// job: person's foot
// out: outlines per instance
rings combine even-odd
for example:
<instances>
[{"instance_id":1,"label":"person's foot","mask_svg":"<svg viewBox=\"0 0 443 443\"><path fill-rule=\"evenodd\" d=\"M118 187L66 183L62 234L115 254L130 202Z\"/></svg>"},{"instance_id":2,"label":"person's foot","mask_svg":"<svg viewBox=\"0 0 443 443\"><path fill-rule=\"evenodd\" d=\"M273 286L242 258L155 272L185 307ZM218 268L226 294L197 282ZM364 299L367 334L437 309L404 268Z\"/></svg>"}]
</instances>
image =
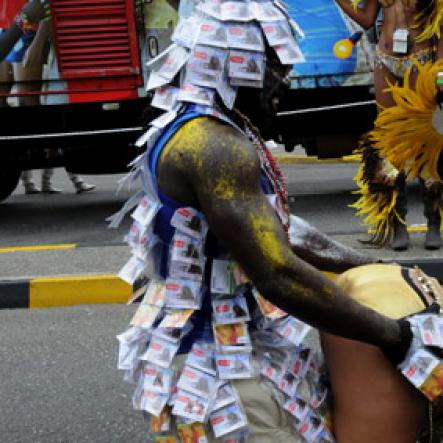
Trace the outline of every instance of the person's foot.
<instances>
[{"instance_id":1,"label":"person's foot","mask_svg":"<svg viewBox=\"0 0 443 443\"><path fill-rule=\"evenodd\" d=\"M60 189L56 188L50 183L43 183L42 186L41 191L42 193L53 194L60 193L63 191Z\"/></svg>"},{"instance_id":2,"label":"person's foot","mask_svg":"<svg viewBox=\"0 0 443 443\"><path fill-rule=\"evenodd\" d=\"M36 187L35 183L31 182L28 182L24 184L25 192L25 194L36 194L40 193L40 190Z\"/></svg>"},{"instance_id":3,"label":"person's foot","mask_svg":"<svg viewBox=\"0 0 443 443\"><path fill-rule=\"evenodd\" d=\"M394 234L393 238L391 242L391 248L396 251L402 251L407 249L409 244L409 235L407 229L407 225L402 223L396 223L394 230Z\"/></svg>"},{"instance_id":4,"label":"person's foot","mask_svg":"<svg viewBox=\"0 0 443 443\"><path fill-rule=\"evenodd\" d=\"M440 224L431 224L433 225L428 225L428 228L426 234L424 245L425 249L430 250L435 250L440 249L442 243L440 231Z\"/></svg>"},{"instance_id":5,"label":"person's foot","mask_svg":"<svg viewBox=\"0 0 443 443\"><path fill-rule=\"evenodd\" d=\"M77 193L80 194L85 192L89 192L95 189L96 187L95 185L86 183L82 181L83 182L79 182L75 183L75 188Z\"/></svg>"}]
</instances>

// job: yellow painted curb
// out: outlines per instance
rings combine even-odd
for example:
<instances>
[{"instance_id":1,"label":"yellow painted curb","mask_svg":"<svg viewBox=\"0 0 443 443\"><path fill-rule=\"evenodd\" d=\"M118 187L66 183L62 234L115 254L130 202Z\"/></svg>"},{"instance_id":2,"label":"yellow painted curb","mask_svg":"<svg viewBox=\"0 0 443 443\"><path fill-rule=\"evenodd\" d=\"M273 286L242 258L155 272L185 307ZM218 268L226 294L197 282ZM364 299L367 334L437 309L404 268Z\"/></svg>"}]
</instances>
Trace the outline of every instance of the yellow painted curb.
<instances>
[{"instance_id":1,"label":"yellow painted curb","mask_svg":"<svg viewBox=\"0 0 443 443\"><path fill-rule=\"evenodd\" d=\"M280 164L329 164L352 163L357 163L359 160L352 156L348 156L337 158L330 158L320 159L315 156L306 156L290 154L275 154L274 157Z\"/></svg>"},{"instance_id":2,"label":"yellow painted curb","mask_svg":"<svg viewBox=\"0 0 443 443\"><path fill-rule=\"evenodd\" d=\"M44 245L24 246L6 247L0 248L0 253L17 252L30 252L34 251L57 250L62 250L75 249L77 246L77 244L57 244L53 245Z\"/></svg>"},{"instance_id":3,"label":"yellow painted curb","mask_svg":"<svg viewBox=\"0 0 443 443\"><path fill-rule=\"evenodd\" d=\"M29 309L42 308L57 307L90 304L101 304L126 303L133 291L132 286L128 284L115 275L96 275L86 276L82 276L43 278L38 278L30 281L29 296Z\"/></svg>"}]
</instances>

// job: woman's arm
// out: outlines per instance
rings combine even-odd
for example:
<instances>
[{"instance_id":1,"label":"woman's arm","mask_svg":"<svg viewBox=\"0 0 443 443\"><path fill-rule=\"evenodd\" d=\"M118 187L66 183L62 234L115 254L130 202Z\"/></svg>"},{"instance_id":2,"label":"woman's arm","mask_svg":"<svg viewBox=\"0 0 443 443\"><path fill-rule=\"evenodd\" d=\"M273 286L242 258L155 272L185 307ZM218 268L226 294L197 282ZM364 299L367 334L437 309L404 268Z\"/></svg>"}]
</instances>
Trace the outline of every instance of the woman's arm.
<instances>
[{"instance_id":1,"label":"woman's arm","mask_svg":"<svg viewBox=\"0 0 443 443\"><path fill-rule=\"evenodd\" d=\"M350 0L335 0L336 2L347 15L354 20L361 26L365 29L368 29L374 26L376 18L378 13L379 7L377 0L365 0L364 5L355 9L354 8Z\"/></svg>"},{"instance_id":2,"label":"woman's arm","mask_svg":"<svg viewBox=\"0 0 443 443\"><path fill-rule=\"evenodd\" d=\"M52 31L52 27L51 20L48 19L41 22L35 37L31 44L27 50L23 59L23 67L34 66L40 66L43 62L43 54L46 42L50 36Z\"/></svg>"}]
</instances>

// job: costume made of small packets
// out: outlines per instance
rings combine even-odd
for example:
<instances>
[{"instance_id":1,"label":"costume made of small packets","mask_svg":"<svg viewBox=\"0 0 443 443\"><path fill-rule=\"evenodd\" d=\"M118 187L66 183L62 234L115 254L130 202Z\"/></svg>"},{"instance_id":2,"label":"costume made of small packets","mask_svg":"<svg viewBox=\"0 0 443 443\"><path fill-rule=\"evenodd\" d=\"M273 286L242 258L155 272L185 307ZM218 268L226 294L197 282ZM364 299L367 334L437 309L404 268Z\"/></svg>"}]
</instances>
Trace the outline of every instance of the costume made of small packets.
<instances>
[{"instance_id":1,"label":"costume made of small packets","mask_svg":"<svg viewBox=\"0 0 443 443\"><path fill-rule=\"evenodd\" d=\"M168 111L178 102L189 102L213 107L218 95L227 108L232 109L239 86L247 87L262 88L266 64L264 35L268 43L274 50L283 65L291 65L305 61L297 40L305 35L295 21L290 18L284 5L278 0L243 1L239 0L206 0L198 2L186 1L180 2L180 20L172 36L172 44L164 51L147 64L150 74L146 90L155 90L152 106ZM179 83L173 81L179 73Z\"/></svg>"}]
</instances>

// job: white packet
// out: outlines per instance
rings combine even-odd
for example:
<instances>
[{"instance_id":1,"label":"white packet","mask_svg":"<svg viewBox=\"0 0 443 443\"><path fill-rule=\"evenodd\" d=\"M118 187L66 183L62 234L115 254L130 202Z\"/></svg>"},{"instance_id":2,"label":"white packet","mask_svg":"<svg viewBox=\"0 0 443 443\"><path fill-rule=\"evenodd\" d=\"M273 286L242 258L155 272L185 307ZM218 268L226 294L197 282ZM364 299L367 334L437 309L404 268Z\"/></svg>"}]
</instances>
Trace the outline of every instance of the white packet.
<instances>
[{"instance_id":1,"label":"white packet","mask_svg":"<svg viewBox=\"0 0 443 443\"><path fill-rule=\"evenodd\" d=\"M212 407L211 412L215 411L229 404L234 403L237 399L236 393L235 393L233 388L230 382L221 381L217 384L217 388L215 401Z\"/></svg>"},{"instance_id":2,"label":"white packet","mask_svg":"<svg viewBox=\"0 0 443 443\"><path fill-rule=\"evenodd\" d=\"M215 91L207 88L197 86L190 83L186 83L181 86L180 91L178 97L178 101L195 103L207 106L212 106L214 101L214 97Z\"/></svg>"},{"instance_id":3,"label":"white packet","mask_svg":"<svg viewBox=\"0 0 443 443\"><path fill-rule=\"evenodd\" d=\"M169 268L169 277L172 279L182 279L186 282L190 280L201 283L203 279L204 273L204 262L202 259L202 263L196 264L171 261ZM182 307L191 307L198 308L199 304L189 306L188 304ZM181 307L172 305L170 299L168 299L168 306L173 307Z\"/></svg>"},{"instance_id":4,"label":"white packet","mask_svg":"<svg viewBox=\"0 0 443 443\"><path fill-rule=\"evenodd\" d=\"M160 308L164 306L165 302L166 292L166 287L165 282L153 279L149 283L142 301L141 304L147 304L156 306Z\"/></svg>"},{"instance_id":5,"label":"white packet","mask_svg":"<svg viewBox=\"0 0 443 443\"><path fill-rule=\"evenodd\" d=\"M438 347L443 348L443 318L438 315L432 314L434 315L418 315L414 317L414 322L418 327L419 332L423 343L428 346L434 346Z\"/></svg>"},{"instance_id":6,"label":"white packet","mask_svg":"<svg viewBox=\"0 0 443 443\"><path fill-rule=\"evenodd\" d=\"M264 45L260 28L254 24L245 24L231 23L233 24L226 25L227 29L227 39L229 48L233 48L246 50L259 51L264 51Z\"/></svg>"},{"instance_id":7,"label":"white packet","mask_svg":"<svg viewBox=\"0 0 443 443\"><path fill-rule=\"evenodd\" d=\"M284 45L295 39L288 24L286 20L277 22L261 22L262 29L270 46Z\"/></svg>"},{"instance_id":8,"label":"white packet","mask_svg":"<svg viewBox=\"0 0 443 443\"><path fill-rule=\"evenodd\" d=\"M200 307L201 299L202 295L201 290L201 277L198 281L176 278L168 278L166 281L166 306L170 308L197 309ZM194 264L189 266L195 266Z\"/></svg>"},{"instance_id":9,"label":"white packet","mask_svg":"<svg viewBox=\"0 0 443 443\"><path fill-rule=\"evenodd\" d=\"M195 421L203 423L205 419L209 406L210 401L209 400L179 389L175 398L174 405L172 412L174 416L175 415L189 419Z\"/></svg>"},{"instance_id":10,"label":"white packet","mask_svg":"<svg viewBox=\"0 0 443 443\"><path fill-rule=\"evenodd\" d=\"M165 86L163 87L157 88L153 98L151 102L151 106L168 111L172 110L177 100L179 90L180 89L172 86Z\"/></svg>"},{"instance_id":11,"label":"white packet","mask_svg":"<svg viewBox=\"0 0 443 443\"><path fill-rule=\"evenodd\" d=\"M286 20L286 16L270 1L256 1L255 4L255 15L257 20L261 22L278 21Z\"/></svg>"},{"instance_id":12,"label":"white packet","mask_svg":"<svg viewBox=\"0 0 443 443\"><path fill-rule=\"evenodd\" d=\"M191 17L180 20L172 35L171 40L181 45L191 49L195 46L197 39L199 35L200 19L192 15Z\"/></svg>"},{"instance_id":13,"label":"white packet","mask_svg":"<svg viewBox=\"0 0 443 443\"><path fill-rule=\"evenodd\" d=\"M294 425L297 430L303 437L307 443L315 443L319 442L318 436L323 432L324 426L321 418L313 411L309 411L307 415L299 422Z\"/></svg>"},{"instance_id":14,"label":"white packet","mask_svg":"<svg viewBox=\"0 0 443 443\"><path fill-rule=\"evenodd\" d=\"M178 388L182 389L204 398L210 399L216 387L216 377L194 368L189 366L185 366L182 372L177 384Z\"/></svg>"},{"instance_id":15,"label":"white packet","mask_svg":"<svg viewBox=\"0 0 443 443\"><path fill-rule=\"evenodd\" d=\"M277 382L278 388L288 396L293 397L296 395L301 382L301 380L297 378L290 372L283 372L280 376ZM320 400L317 396L315 400Z\"/></svg>"},{"instance_id":16,"label":"white packet","mask_svg":"<svg viewBox=\"0 0 443 443\"><path fill-rule=\"evenodd\" d=\"M232 403L210 414L210 420L215 437L218 438L222 436L239 430L247 426L248 422L245 414L242 409L238 403Z\"/></svg>"},{"instance_id":17,"label":"white packet","mask_svg":"<svg viewBox=\"0 0 443 443\"><path fill-rule=\"evenodd\" d=\"M138 308L130 322L131 326L137 326L147 330L151 328L158 316L160 312L160 308L156 306L152 305L144 304L140 304Z\"/></svg>"},{"instance_id":18,"label":"white packet","mask_svg":"<svg viewBox=\"0 0 443 443\"><path fill-rule=\"evenodd\" d=\"M179 344L173 343L153 336L150 342L147 350L144 354L140 356L140 359L146 361L153 363L164 368L168 368L171 364L173 359L179 348Z\"/></svg>"},{"instance_id":19,"label":"white packet","mask_svg":"<svg viewBox=\"0 0 443 443\"><path fill-rule=\"evenodd\" d=\"M294 41L283 45L273 46L280 61L284 65L291 65L299 63L305 63L305 58L298 44Z\"/></svg>"},{"instance_id":20,"label":"white packet","mask_svg":"<svg viewBox=\"0 0 443 443\"><path fill-rule=\"evenodd\" d=\"M221 7L221 17L222 21L230 21L247 22L253 20L255 16L255 10L252 3L244 1L236 1L228 0L222 2Z\"/></svg>"},{"instance_id":21,"label":"white packet","mask_svg":"<svg viewBox=\"0 0 443 443\"><path fill-rule=\"evenodd\" d=\"M198 36L198 43L207 45L211 46L215 46L219 48L227 48L227 37L225 25L219 21L206 19L200 24L200 32Z\"/></svg>"},{"instance_id":22,"label":"white packet","mask_svg":"<svg viewBox=\"0 0 443 443\"><path fill-rule=\"evenodd\" d=\"M289 366L288 370L298 377L301 378L305 377L310 367L310 363L315 353L312 349L301 346L297 348L297 350L294 359Z\"/></svg>"},{"instance_id":23,"label":"white packet","mask_svg":"<svg viewBox=\"0 0 443 443\"><path fill-rule=\"evenodd\" d=\"M220 78L218 83L216 87L218 94L222 100L224 104L228 109L232 109L234 105L236 99L237 93L237 88L231 85L229 79L228 75L223 74Z\"/></svg>"},{"instance_id":24,"label":"white packet","mask_svg":"<svg viewBox=\"0 0 443 443\"><path fill-rule=\"evenodd\" d=\"M185 64L186 64L189 58L190 54L187 49L176 44L172 44L169 48L154 59L148 62L147 66L153 70L157 76L163 77L169 81L171 81Z\"/></svg>"},{"instance_id":25,"label":"white packet","mask_svg":"<svg viewBox=\"0 0 443 443\"><path fill-rule=\"evenodd\" d=\"M215 89L218 86L220 74L218 73L210 74L201 72L193 71L192 66L188 66L186 70L185 78L184 83L186 84L190 84L202 87Z\"/></svg>"},{"instance_id":26,"label":"white packet","mask_svg":"<svg viewBox=\"0 0 443 443\"><path fill-rule=\"evenodd\" d=\"M171 261L181 262L199 265L204 257L202 243L194 238L176 231L171 242Z\"/></svg>"},{"instance_id":27,"label":"white packet","mask_svg":"<svg viewBox=\"0 0 443 443\"><path fill-rule=\"evenodd\" d=\"M211 293L222 294L233 294L235 290L236 284L234 279L234 275L233 271L235 264L233 261L227 260L222 260L214 259L212 263L211 280L211 288L210 286Z\"/></svg>"},{"instance_id":28,"label":"white packet","mask_svg":"<svg viewBox=\"0 0 443 443\"><path fill-rule=\"evenodd\" d=\"M230 78L229 81L231 86L236 87L244 87L257 88L262 89L263 87L263 79L259 80L250 80L235 78Z\"/></svg>"},{"instance_id":29,"label":"white packet","mask_svg":"<svg viewBox=\"0 0 443 443\"><path fill-rule=\"evenodd\" d=\"M207 231L207 224L202 214L196 210L188 207L184 207L176 210L171 220L171 225L180 231L198 240L204 239Z\"/></svg>"},{"instance_id":30,"label":"white packet","mask_svg":"<svg viewBox=\"0 0 443 443\"><path fill-rule=\"evenodd\" d=\"M188 69L195 72L216 76L217 81L223 72L228 54L226 50L209 46L197 45L192 52L190 59L187 65Z\"/></svg>"},{"instance_id":31,"label":"white packet","mask_svg":"<svg viewBox=\"0 0 443 443\"><path fill-rule=\"evenodd\" d=\"M158 327L151 333L154 335L163 339L171 342L176 343L180 342L184 336L188 334L193 328L192 322L188 322L183 328L162 328Z\"/></svg>"},{"instance_id":32,"label":"white packet","mask_svg":"<svg viewBox=\"0 0 443 443\"><path fill-rule=\"evenodd\" d=\"M222 19L221 9L221 5L222 1L220 0L207 0L209 1L199 2L197 5L197 9L205 14L215 18L218 20Z\"/></svg>"},{"instance_id":33,"label":"white packet","mask_svg":"<svg viewBox=\"0 0 443 443\"><path fill-rule=\"evenodd\" d=\"M159 417L165 406L167 402L168 398L168 394L161 394L157 392L147 391L149 390L144 390L141 399L141 409L157 417Z\"/></svg>"},{"instance_id":34,"label":"white packet","mask_svg":"<svg viewBox=\"0 0 443 443\"><path fill-rule=\"evenodd\" d=\"M177 115L177 111L173 109L169 111L162 114L158 117L150 122L151 125L159 129L163 129L164 128L168 125L175 119Z\"/></svg>"},{"instance_id":35,"label":"white packet","mask_svg":"<svg viewBox=\"0 0 443 443\"><path fill-rule=\"evenodd\" d=\"M229 54L229 77L237 79L249 80L262 81L264 76L264 70L265 66L263 53L259 52L236 50L231 50Z\"/></svg>"},{"instance_id":36,"label":"white packet","mask_svg":"<svg viewBox=\"0 0 443 443\"><path fill-rule=\"evenodd\" d=\"M278 384L284 372L284 368L282 366L280 362L268 358L262 359L260 372L263 376L267 378L276 384Z\"/></svg>"},{"instance_id":37,"label":"white packet","mask_svg":"<svg viewBox=\"0 0 443 443\"><path fill-rule=\"evenodd\" d=\"M253 375L253 371L251 357L249 353L236 353L232 354L216 354L216 362L219 378L223 380L242 379L251 378Z\"/></svg>"},{"instance_id":38,"label":"white packet","mask_svg":"<svg viewBox=\"0 0 443 443\"><path fill-rule=\"evenodd\" d=\"M193 344L193 345L188 355L186 362L187 365L201 370L207 373L212 375L216 375L217 373L215 365L213 345L208 343L202 343L197 342Z\"/></svg>"},{"instance_id":39,"label":"white packet","mask_svg":"<svg viewBox=\"0 0 443 443\"><path fill-rule=\"evenodd\" d=\"M118 365L118 369L127 371L128 370L134 370L138 365L138 361L140 353L143 345L139 342L125 343L127 342L120 342L119 344Z\"/></svg>"},{"instance_id":40,"label":"white packet","mask_svg":"<svg viewBox=\"0 0 443 443\"><path fill-rule=\"evenodd\" d=\"M166 368L162 368L150 363L146 363L143 369L143 388L149 391L156 392L164 394L169 394L172 386L174 372L170 369Z\"/></svg>"},{"instance_id":41,"label":"white packet","mask_svg":"<svg viewBox=\"0 0 443 443\"><path fill-rule=\"evenodd\" d=\"M132 285L135 281L142 273L144 271L145 265L144 261L137 256L133 254L128 261L119 272L118 275L119 278L125 281L129 284Z\"/></svg>"},{"instance_id":42,"label":"white packet","mask_svg":"<svg viewBox=\"0 0 443 443\"><path fill-rule=\"evenodd\" d=\"M277 333L290 342L298 346L301 344L308 334L311 331L312 327L305 323L291 316L289 317L279 324L276 330Z\"/></svg>"},{"instance_id":43,"label":"white packet","mask_svg":"<svg viewBox=\"0 0 443 443\"><path fill-rule=\"evenodd\" d=\"M194 311L193 309L172 309L167 311L165 316L158 326L161 328L184 328Z\"/></svg>"},{"instance_id":44,"label":"white packet","mask_svg":"<svg viewBox=\"0 0 443 443\"><path fill-rule=\"evenodd\" d=\"M301 421L306 417L310 410L309 406L306 401L299 397L294 397L289 399L285 402L283 407L287 411L298 420Z\"/></svg>"},{"instance_id":45,"label":"white packet","mask_svg":"<svg viewBox=\"0 0 443 443\"><path fill-rule=\"evenodd\" d=\"M146 228L153 220L157 213L160 208L160 203L151 199L147 196L144 196L136 208L131 215L132 218L138 222L141 227Z\"/></svg>"},{"instance_id":46,"label":"white packet","mask_svg":"<svg viewBox=\"0 0 443 443\"><path fill-rule=\"evenodd\" d=\"M212 304L214 321L218 324L236 323L242 321L249 321L250 317L249 310L246 299L243 295L235 295L234 297L228 298L221 297L213 299Z\"/></svg>"}]
</instances>

